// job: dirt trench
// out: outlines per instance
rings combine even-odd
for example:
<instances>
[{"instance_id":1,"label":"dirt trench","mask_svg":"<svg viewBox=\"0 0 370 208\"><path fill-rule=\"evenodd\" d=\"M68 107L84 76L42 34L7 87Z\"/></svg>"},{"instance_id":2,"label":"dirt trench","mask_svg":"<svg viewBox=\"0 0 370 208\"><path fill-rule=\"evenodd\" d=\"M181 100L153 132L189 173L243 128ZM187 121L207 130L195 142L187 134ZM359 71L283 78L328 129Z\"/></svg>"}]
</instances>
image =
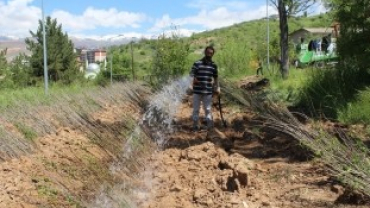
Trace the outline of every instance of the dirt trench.
<instances>
[{"instance_id":1,"label":"dirt trench","mask_svg":"<svg viewBox=\"0 0 370 208\"><path fill-rule=\"evenodd\" d=\"M343 187L333 180L319 161L310 158L294 140L288 137L259 129L253 123L253 114L245 109L237 110L224 106L224 116L229 124L226 129L222 125L216 104L213 111L216 128L225 134L225 138L206 138L206 130L195 133L191 131L191 107L189 102L183 102L178 113L175 124L177 131L169 136L164 146L160 146L153 152L152 146L135 153L130 159L133 163L124 163L123 172L111 173L111 164L118 159L121 148L118 144L125 140L127 135L113 134L127 127L127 122L121 119L129 113L138 121L141 117L142 110L135 104L108 105L91 117L92 125L99 127L93 131L104 139L104 146L100 145L78 127L61 127L54 133L35 140L36 150L33 154L13 159L0 163L0 207L16 208L63 207L113 208L117 207L160 208L214 208L239 207L243 208L272 207L286 208L357 207L362 208L369 207L369 204L357 206L350 204L336 203L337 198L345 191ZM114 185L123 181L128 182L124 188L117 187L119 195L103 197L100 203L94 204L102 186ZM130 198L130 203L123 206L119 203L110 206L105 200L113 198L120 200L122 195Z\"/></svg>"},{"instance_id":2,"label":"dirt trench","mask_svg":"<svg viewBox=\"0 0 370 208\"><path fill-rule=\"evenodd\" d=\"M219 112L215 105L213 112L215 123L215 127L225 134L226 138L206 138L206 131L191 132L191 106L189 102L184 102L177 116L177 132L169 137L165 146L154 153L147 162L141 178L143 182L141 193L135 195L138 207L153 208L209 208L256 208L260 207L273 208L300 208L305 207L309 208L332 207L368 207L369 205L358 206L349 204L337 203L336 199L344 193L344 188L329 176L320 162L311 158L294 139L282 135L278 135L271 132L262 132L253 125L253 114L249 112L234 112L229 108L224 109L224 116L228 122L229 126L224 128L220 119Z\"/></svg>"}]
</instances>

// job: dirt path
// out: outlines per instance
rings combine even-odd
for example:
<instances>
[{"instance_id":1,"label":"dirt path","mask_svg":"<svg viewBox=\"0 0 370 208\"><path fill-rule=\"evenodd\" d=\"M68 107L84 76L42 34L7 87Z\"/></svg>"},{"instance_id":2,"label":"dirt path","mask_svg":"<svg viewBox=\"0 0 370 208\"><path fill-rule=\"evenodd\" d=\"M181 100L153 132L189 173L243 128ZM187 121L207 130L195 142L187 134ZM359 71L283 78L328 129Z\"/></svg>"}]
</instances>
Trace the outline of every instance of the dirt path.
<instances>
[{"instance_id":1,"label":"dirt path","mask_svg":"<svg viewBox=\"0 0 370 208\"><path fill-rule=\"evenodd\" d=\"M184 103L178 115L179 131L170 137L164 149L157 152L149 159L143 179L146 183L146 188L149 195L138 199L140 201L138 207L157 208L167 207L172 208L212 207L249 208L265 207L296 208L307 207L311 208L326 207L362 207L353 205L335 203L336 199L344 192L343 188L328 177L320 163L313 160L307 161L306 157L292 140L283 136L253 133L255 129L248 125L252 115L245 113L237 113L232 116L230 111L225 114L231 126L227 128L222 127L216 107L213 112L216 127L226 134L226 139L215 138L206 140L206 132L193 133L190 128L191 122L189 117L191 109L189 103Z\"/></svg>"}]
</instances>

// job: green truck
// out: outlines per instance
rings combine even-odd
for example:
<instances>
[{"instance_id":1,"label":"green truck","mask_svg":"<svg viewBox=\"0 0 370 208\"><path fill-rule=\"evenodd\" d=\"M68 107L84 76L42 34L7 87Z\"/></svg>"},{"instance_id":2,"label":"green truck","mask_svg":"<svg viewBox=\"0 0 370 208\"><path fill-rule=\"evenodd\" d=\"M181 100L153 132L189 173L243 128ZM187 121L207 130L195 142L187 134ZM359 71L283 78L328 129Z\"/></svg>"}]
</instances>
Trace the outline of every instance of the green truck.
<instances>
[{"instance_id":1,"label":"green truck","mask_svg":"<svg viewBox=\"0 0 370 208\"><path fill-rule=\"evenodd\" d=\"M297 57L295 61L295 66L303 68L309 65L312 65L318 68L320 68L324 67L328 65L335 65L338 61L338 57L336 51L336 44L335 42L331 42L325 49L324 51L319 44L319 47L312 49L313 48L308 46L310 45L302 42L299 46L299 50L297 50Z\"/></svg>"}]
</instances>

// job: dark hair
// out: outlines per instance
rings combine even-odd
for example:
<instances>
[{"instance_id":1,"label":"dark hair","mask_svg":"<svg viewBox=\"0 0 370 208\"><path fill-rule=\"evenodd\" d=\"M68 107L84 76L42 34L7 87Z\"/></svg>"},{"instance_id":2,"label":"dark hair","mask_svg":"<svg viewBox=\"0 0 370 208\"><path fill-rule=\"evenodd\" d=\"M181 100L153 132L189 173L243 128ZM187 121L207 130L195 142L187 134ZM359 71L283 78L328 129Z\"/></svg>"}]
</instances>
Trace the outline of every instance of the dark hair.
<instances>
[{"instance_id":1,"label":"dark hair","mask_svg":"<svg viewBox=\"0 0 370 208\"><path fill-rule=\"evenodd\" d=\"M204 51L205 54L207 50L210 49L214 52L212 53L215 53L215 50L213 46L207 46Z\"/></svg>"}]
</instances>

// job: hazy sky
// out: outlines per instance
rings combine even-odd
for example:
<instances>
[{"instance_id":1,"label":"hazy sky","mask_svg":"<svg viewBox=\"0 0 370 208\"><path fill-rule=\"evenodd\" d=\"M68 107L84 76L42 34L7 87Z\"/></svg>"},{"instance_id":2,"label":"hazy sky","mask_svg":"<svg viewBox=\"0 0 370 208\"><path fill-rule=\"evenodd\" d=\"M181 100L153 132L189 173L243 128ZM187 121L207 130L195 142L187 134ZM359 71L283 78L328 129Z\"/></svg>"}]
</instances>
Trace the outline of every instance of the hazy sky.
<instances>
[{"instance_id":1,"label":"hazy sky","mask_svg":"<svg viewBox=\"0 0 370 208\"><path fill-rule=\"evenodd\" d=\"M177 31L185 35L190 35L191 33L223 27L249 20L261 18L266 16L266 0L236 0L232 1L220 0L110 0L19 0L0 0L0 35L23 37L29 36L29 30L37 31L38 21L42 16L42 1L44 8L45 16L50 16L53 18L57 18L57 22L62 25L64 31L69 33L70 36L100 38L103 36L113 36L119 34L123 34L128 37L154 36L166 31L176 28ZM320 5L314 9L314 13L319 13L324 11ZM276 14L274 7L269 5L269 14Z\"/></svg>"}]
</instances>

